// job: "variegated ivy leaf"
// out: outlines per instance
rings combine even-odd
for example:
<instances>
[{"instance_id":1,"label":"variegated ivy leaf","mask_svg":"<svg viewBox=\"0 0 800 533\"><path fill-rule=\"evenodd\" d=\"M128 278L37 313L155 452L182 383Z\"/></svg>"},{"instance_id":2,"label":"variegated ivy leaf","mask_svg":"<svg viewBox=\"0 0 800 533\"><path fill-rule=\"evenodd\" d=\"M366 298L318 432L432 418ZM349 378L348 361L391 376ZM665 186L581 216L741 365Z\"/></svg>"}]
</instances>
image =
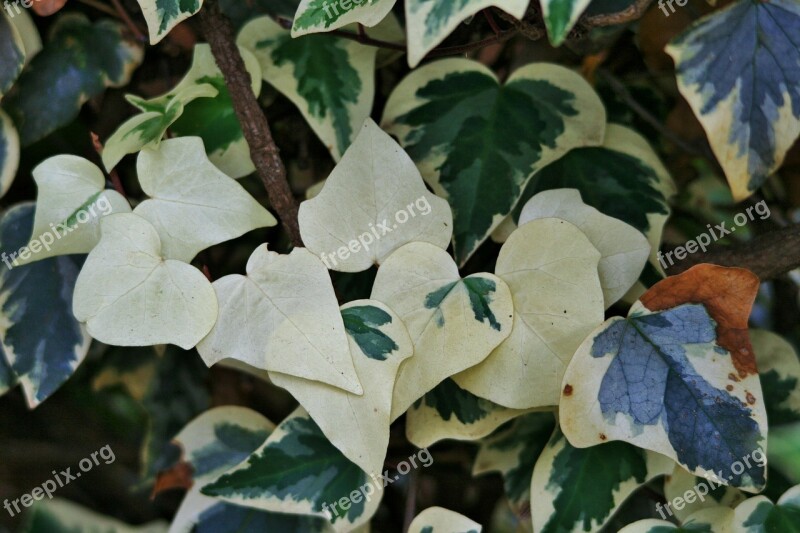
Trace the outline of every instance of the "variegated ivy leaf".
<instances>
[{"instance_id":1,"label":"variegated ivy leaf","mask_svg":"<svg viewBox=\"0 0 800 533\"><path fill-rule=\"evenodd\" d=\"M625 295L638 279L648 259L651 247L644 235L635 228L615 218L605 215L596 209L587 205L582 201L580 192L575 189L557 189L538 193L526 203L520 215L519 224L523 225L533 220L551 217L564 220L577 226L601 254L598 271L606 309Z\"/></svg>"},{"instance_id":2,"label":"variegated ivy leaf","mask_svg":"<svg viewBox=\"0 0 800 533\"><path fill-rule=\"evenodd\" d=\"M133 213L112 214L101 220L101 240L89 255L79 275L75 288L73 310L76 318L86 324L90 335L104 343L122 346L142 346L158 344L174 344L187 350L196 345L211 329L217 319L218 308L217 299L211 284L199 270L185 263L165 257L162 251L162 244L156 229L145 219Z\"/></svg>"},{"instance_id":3,"label":"variegated ivy leaf","mask_svg":"<svg viewBox=\"0 0 800 533\"><path fill-rule=\"evenodd\" d=\"M736 488L719 484L713 480L694 476L678 465L677 464L671 474L667 475L664 482L664 497L669 505L665 507L663 512L669 516L673 516L683 523L689 516L701 510L721 506L734 508L748 497L743 492ZM678 497L683 498L684 504L672 505Z\"/></svg>"},{"instance_id":4,"label":"variegated ivy leaf","mask_svg":"<svg viewBox=\"0 0 800 533\"><path fill-rule=\"evenodd\" d=\"M0 108L0 198L6 194L16 176L20 157L20 144L17 132L11 120L5 112Z\"/></svg>"},{"instance_id":5,"label":"variegated ivy leaf","mask_svg":"<svg viewBox=\"0 0 800 533\"><path fill-rule=\"evenodd\" d=\"M0 99L4 93L10 89L17 77L21 72L25 64L26 58L26 52L22 38L17 28L13 22L13 17L9 17L5 11L0 11ZM26 12L24 16L29 17Z\"/></svg>"},{"instance_id":6,"label":"variegated ivy leaf","mask_svg":"<svg viewBox=\"0 0 800 533\"><path fill-rule=\"evenodd\" d=\"M157 149L145 148L138 157L137 170L142 190L151 197L137 206L133 212L149 220L158 232L162 242L164 257L189 262L201 251L213 245L236 238L254 229L276 225L276 219L234 180L217 169L208 159L202 140L197 137L173 138L162 142Z\"/></svg>"},{"instance_id":7,"label":"variegated ivy leaf","mask_svg":"<svg viewBox=\"0 0 800 533\"><path fill-rule=\"evenodd\" d=\"M481 533L482 529L481 525L462 515L453 511L440 507L429 507L416 516L409 526L408 533Z\"/></svg>"},{"instance_id":8,"label":"variegated ivy leaf","mask_svg":"<svg viewBox=\"0 0 800 533\"><path fill-rule=\"evenodd\" d=\"M546 218L524 224L513 233L501 250L496 263L495 274L509 286L514 304L514 322L511 334L481 363L453 377L459 385L474 394L510 408L523 409L558 405L561 380L571 357L586 335L602 323L604 316L603 295L598 274L598 265L601 255L579 228L562 219Z\"/></svg>"},{"instance_id":9,"label":"variegated ivy leaf","mask_svg":"<svg viewBox=\"0 0 800 533\"><path fill-rule=\"evenodd\" d=\"M11 92L3 99L3 107L13 119L18 128L22 145L26 146L44 137L75 119L82 105L91 98L101 93L108 87L120 87L127 84L133 71L143 60L143 51L141 46L124 38L122 25L110 20L102 20L92 23L83 14L67 13L60 16L49 29L50 38L41 52L35 56L20 76Z\"/></svg>"},{"instance_id":10,"label":"variegated ivy leaf","mask_svg":"<svg viewBox=\"0 0 800 533\"><path fill-rule=\"evenodd\" d=\"M456 265L448 253L432 244L415 242L405 245L393 253L380 268L374 283L371 298L383 302L395 311L405 323L414 344L414 356L402 364L395 385L391 419L395 420L417 400L446 378L484 360L494 348L510 334L513 320L513 306L509 289L505 282L491 274L483 273L461 278Z\"/></svg>"},{"instance_id":11,"label":"variegated ivy leaf","mask_svg":"<svg viewBox=\"0 0 800 533\"><path fill-rule=\"evenodd\" d=\"M679 527L671 521L656 519L647 519L634 522L621 529L618 533L668 533L673 530L677 533L690 532L727 533L738 533L739 530L731 530L727 528L733 519L733 510L727 507L712 507L698 511L686 518Z\"/></svg>"},{"instance_id":12,"label":"variegated ivy leaf","mask_svg":"<svg viewBox=\"0 0 800 533\"><path fill-rule=\"evenodd\" d=\"M706 131L710 144L725 173L736 201L750 196L781 165L786 153L800 134L800 4L795 0L773 0L766 2L740 0L697 21L668 45L666 50L675 60L679 88Z\"/></svg>"},{"instance_id":13,"label":"variegated ivy leaf","mask_svg":"<svg viewBox=\"0 0 800 533\"><path fill-rule=\"evenodd\" d=\"M59 155L46 160L33 169L33 176L38 188L35 219L27 248L28 252L23 251L16 263L21 265L60 255L89 253L101 239L100 220L114 213L129 213L131 208L127 200L116 191L105 189L105 176L98 167L86 159L71 155Z\"/></svg>"},{"instance_id":14,"label":"variegated ivy leaf","mask_svg":"<svg viewBox=\"0 0 800 533\"><path fill-rule=\"evenodd\" d=\"M377 301L359 300L342 306L341 311L356 372L364 390L363 395L359 396L330 386L280 373L270 372L270 378L273 383L288 390L306 410L333 445L360 468L371 475L379 475L382 471L388 445L393 386L401 363L413 354L413 344L401 319L389 308Z\"/></svg>"},{"instance_id":15,"label":"variegated ivy leaf","mask_svg":"<svg viewBox=\"0 0 800 533\"><path fill-rule=\"evenodd\" d=\"M771 428L782 425L800 422L800 361L792 345L777 334L763 330L751 330L750 335L757 362L769 423Z\"/></svg>"},{"instance_id":16,"label":"variegated ivy leaf","mask_svg":"<svg viewBox=\"0 0 800 533\"><path fill-rule=\"evenodd\" d=\"M759 285L758 277L746 270L708 265L699 265L679 275L670 277L656 284L631 309L628 318L614 317L590 334L577 350L564 376L562 398L559 406L561 427L573 445L584 448L607 440L622 440L671 457L695 475L707 475L748 492L757 492L765 486L765 465L753 464L740 470L731 466L766 446L767 419L755 359L748 335L747 322Z\"/></svg>"},{"instance_id":17,"label":"variegated ivy leaf","mask_svg":"<svg viewBox=\"0 0 800 533\"><path fill-rule=\"evenodd\" d=\"M375 92L374 77L377 48L363 45L351 40L324 34L307 35L293 39L290 32L268 17L261 17L250 22L241 30L237 42L255 54L261 65L264 79L295 104L312 129L329 150L335 161L339 160L371 112Z\"/></svg>"},{"instance_id":18,"label":"variegated ivy leaf","mask_svg":"<svg viewBox=\"0 0 800 533\"><path fill-rule=\"evenodd\" d=\"M382 21L390 12L397 0L348 0L342 1L320 0L302 0L294 16L291 36L296 37L311 33L330 31L355 23L359 23L367 27L373 27Z\"/></svg>"},{"instance_id":19,"label":"variegated ivy leaf","mask_svg":"<svg viewBox=\"0 0 800 533\"><path fill-rule=\"evenodd\" d=\"M201 86L208 84L217 89L217 94L212 98L201 98L192 100L186 104L183 112L171 126L171 131L180 136L198 136L202 138L209 158L213 164L226 174L237 179L252 173L256 169L250 157L250 150L233 107L231 96L223 76L216 63L209 45L199 43L195 48L192 66L183 79L173 90L171 94L182 94L189 93ZM262 73L258 59L247 49L239 47L239 51L244 61L246 70L250 75L252 90L257 97L260 93L262 86Z\"/></svg>"},{"instance_id":20,"label":"variegated ivy leaf","mask_svg":"<svg viewBox=\"0 0 800 533\"><path fill-rule=\"evenodd\" d=\"M299 212L300 231L305 245L323 260L330 269L346 272L359 272L381 263L396 249L410 242L428 242L446 250L452 235L452 215L448 202L428 192L414 163L397 143L368 117L357 137L326 181L320 193L312 199L302 203Z\"/></svg>"},{"instance_id":21,"label":"variegated ivy leaf","mask_svg":"<svg viewBox=\"0 0 800 533\"><path fill-rule=\"evenodd\" d=\"M554 416L549 413L530 413L517 418L509 429L502 429L482 440L472 468L472 475L477 476L491 472L498 472L503 476L506 499L518 517L530 516L530 492L532 473L537 460L553 433L554 427Z\"/></svg>"},{"instance_id":22,"label":"variegated ivy leaf","mask_svg":"<svg viewBox=\"0 0 800 533\"><path fill-rule=\"evenodd\" d=\"M137 0L140 6L148 27L151 45L157 44L177 25L195 14L201 9L204 0Z\"/></svg>"},{"instance_id":23,"label":"variegated ivy leaf","mask_svg":"<svg viewBox=\"0 0 800 533\"><path fill-rule=\"evenodd\" d=\"M590 4L592 0L540 0L545 24L550 42L554 46L558 46L562 44L582 13Z\"/></svg>"},{"instance_id":24,"label":"variegated ivy leaf","mask_svg":"<svg viewBox=\"0 0 800 533\"><path fill-rule=\"evenodd\" d=\"M9 208L0 220L0 256L4 264L0 266L0 357L5 359L0 365L0 394L19 381L21 385L29 407L34 408L58 389L71 375L86 356L90 342L88 334L72 314L73 291L83 258L68 257L54 258L32 265L13 267L8 257L25 245L33 224L34 207L30 202Z\"/></svg>"},{"instance_id":25,"label":"variegated ivy leaf","mask_svg":"<svg viewBox=\"0 0 800 533\"><path fill-rule=\"evenodd\" d=\"M28 517L24 530L31 533L40 532L60 533L80 531L87 532L141 533L167 533L168 527L165 521L156 521L140 526L131 526L112 517L101 515L91 510L65 499L56 498L35 503Z\"/></svg>"},{"instance_id":26,"label":"variegated ivy leaf","mask_svg":"<svg viewBox=\"0 0 800 533\"><path fill-rule=\"evenodd\" d=\"M429 52L444 40L458 25L484 9L493 6L501 9L518 19L523 19L530 0L407 0L405 9L408 38L408 62L410 67L416 67L425 56Z\"/></svg>"},{"instance_id":27,"label":"variegated ivy leaf","mask_svg":"<svg viewBox=\"0 0 800 533\"><path fill-rule=\"evenodd\" d=\"M423 177L439 195L448 199L454 214L454 248L457 261L461 266L517 204L528 181L535 172L563 155L572 148L597 145L602 142L606 110L590 86L577 74L563 67L542 63L528 65L516 70L502 86L494 73L479 63L463 59L449 59L435 62L414 71L397 86L388 100L382 123L387 131L396 136L420 169ZM429 2L425 5L446 5L442 2Z\"/></svg>"},{"instance_id":28,"label":"variegated ivy leaf","mask_svg":"<svg viewBox=\"0 0 800 533\"><path fill-rule=\"evenodd\" d=\"M646 140L636 132L623 126L608 124L603 146L578 148L568 152L565 156L538 172L525 188L520 202L509 217L498 228L492 236L496 241L503 242L514 228L524 206L530 199L540 192L553 189L572 188L579 190L583 202L604 214L618 219L636 228L646 236L651 246L650 260L654 268L661 269L657 257L664 225L670 212L668 201L675 191L675 186L668 172Z\"/></svg>"},{"instance_id":29,"label":"variegated ivy leaf","mask_svg":"<svg viewBox=\"0 0 800 533\"><path fill-rule=\"evenodd\" d=\"M531 511L534 531L543 533L589 531L597 531L605 524L628 497L639 487L654 478L672 471L675 462L659 454L650 452L622 442L612 442L581 449L573 447L557 428L536 462L531 481Z\"/></svg>"},{"instance_id":30,"label":"variegated ivy leaf","mask_svg":"<svg viewBox=\"0 0 800 533\"><path fill-rule=\"evenodd\" d=\"M265 243L254 251L246 265L247 276L229 275L214 282L213 286L220 304L220 316L212 331L196 348L208 366L227 358L237 359L257 369L274 371L331 385L359 395L364 392L354 366L343 321L328 271L319 259L303 248L296 248L287 256L268 251Z\"/></svg>"},{"instance_id":31,"label":"variegated ivy leaf","mask_svg":"<svg viewBox=\"0 0 800 533\"><path fill-rule=\"evenodd\" d=\"M277 428L260 448L251 454L247 460L203 487L201 491L204 495L218 497L228 502L267 511L323 517L330 521L335 531L350 531L368 522L376 511L382 497L384 481L372 478L344 456L326 437L302 407L298 407Z\"/></svg>"},{"instance_id":32,"label":"variegated ivy leaf","mask_svg":"<svg viewBox=\"0 0 800 533\"><path fill-rule=\"evenodd\" d=\"M506 422L527 412L526 410L511 409L495 404L488 400L476 396L458 386L453 379L447 378L414 403L407 413L406 422L406 436L411 443L420 448L425 448L443 439L475 440L486 436Z\"/></svg>"}]
</instances>

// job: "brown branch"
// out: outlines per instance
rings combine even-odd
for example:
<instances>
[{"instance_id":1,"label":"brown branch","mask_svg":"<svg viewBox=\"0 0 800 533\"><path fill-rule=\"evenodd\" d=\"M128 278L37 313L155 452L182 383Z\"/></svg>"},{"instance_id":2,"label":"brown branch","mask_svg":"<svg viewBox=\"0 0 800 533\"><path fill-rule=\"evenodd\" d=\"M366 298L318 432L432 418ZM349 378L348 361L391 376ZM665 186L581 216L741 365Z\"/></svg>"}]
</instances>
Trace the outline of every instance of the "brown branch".
<instances>
[{"instance_id":1,"label":"brown branch","mask_svg":"<svg viewBox=\"0 0 800 533\"><path fill-rule=\"evenodd\" d=\"M233 106L250 149L250 155L267 192L270 203L277 212L279 217L295 246L303 246L298 223L298 206L287 180L285 167L279 155L279 150L274 141L267 119L252 90L250 77L235 41L233 28L230 22L220 9L217 0L207 0L199 15L200 24L204 35L210 46L218 66L222 72L232 98Z\"/></svg>"},{"instance_id":2,"label":"brown branch","mask_svg":"<svg viewBox=\"0 0 800 533\"><path fill-rule=\"evenodd\" d=\"M138 41L147 43L148 39L138 27L127 12L119 0L111 0L120 18L128 27Z\"/></svg>"},{"instance_id":3,"label":"brown branch","mask_svg":"<svg viewBox=\"0 0 800 533\"><path fill-rule=\"evenodd\" d=\"M800 267L800 223L761 235L746 243L732 247L719 247L709 249L706 253L689 255L683 260L667 268L668 275L678 274L699 263L711 263L716 265L745 268L752 271L763 280L773 279ZM669 261L665 260L669 266Z\"/></svg>"},{"instance_id":4,"label":"brown branch","mask_svg":"<svg viewBox=\"0 0 800 533\"><path fill-rule=\"evenodd\" d=\"M633 4L621 11L616 13L605 13L592 16L584 15L580 18L578 23L587 28L602 27L621 24L633 21L639 19L649 7L653 0L635 0Z\"/></svg>"}]
</instances>

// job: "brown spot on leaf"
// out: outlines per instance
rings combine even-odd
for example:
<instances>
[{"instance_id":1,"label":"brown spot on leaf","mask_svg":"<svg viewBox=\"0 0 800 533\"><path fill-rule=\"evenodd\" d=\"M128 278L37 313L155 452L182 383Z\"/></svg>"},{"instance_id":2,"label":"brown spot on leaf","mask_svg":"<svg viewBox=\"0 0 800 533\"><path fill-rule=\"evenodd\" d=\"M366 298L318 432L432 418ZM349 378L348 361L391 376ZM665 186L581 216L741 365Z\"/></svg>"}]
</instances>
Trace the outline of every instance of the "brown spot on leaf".
<instances>
[{"instance_id":1,"label":"brown spot on leaf","mask_svg":"<svg viewBox=\"0 0 800 533\"><path fill-rule=\"evenodd\" d=\"M728 378L729 379L735 382L739 382L740 380L735 374L731 373L729 373Z\"/></svg>"},{"instance_id":2,"label":"brown spot on leaf","mask_svg":"<svg viewBox=\"0 0 800 533\"><path fill-rule=\"evenodd\" d=\"M732 384L731 386L730 384L726 386L726 390L729 391L733 391L734 388Z\"/></svg>"},{"instance_id":3,"label":"brown spot on leaf","mask_svg":"<svg viewBox=\"0 0 800 533\"><path fill-rule=\"evenodd\" d=\"M573 387L570 385L568 384L564 386L563 393L565 396L569 396L571 395L573 391Z\"/></svg>"},{"instance_id":4,"label":"brown spot on leaf","mask_svg":"<svg viewBox=\"0 0 800 533\"><path fill-rule=\"evenodd\" d=\"M752 393L748 391L746 393L746 399L748 404L751 405L755 404L756 400Z\"/></svg>"},{"instance_id":5,"label":"brown spot on leaf","mask_svg":"<svg viewBox=\"0 0 800 533\"><path fill-rule=\"evenodd\" d=\"M607 436L603 433L600 433L599 436L600 440L604 441L607 440Z\"/></svg>"}]
</instances>

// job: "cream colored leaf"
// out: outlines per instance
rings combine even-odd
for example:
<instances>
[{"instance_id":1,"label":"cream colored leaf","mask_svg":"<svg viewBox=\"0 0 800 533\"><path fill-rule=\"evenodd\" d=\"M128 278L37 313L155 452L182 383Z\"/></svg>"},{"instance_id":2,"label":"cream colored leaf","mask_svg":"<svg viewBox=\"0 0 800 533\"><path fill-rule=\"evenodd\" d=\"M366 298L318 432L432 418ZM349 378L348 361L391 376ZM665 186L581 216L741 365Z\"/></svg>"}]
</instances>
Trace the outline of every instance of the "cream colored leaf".
<instances>
[{"instance_id":1,"label":"cream colored leaf","mask_svg":"<svg viewBox=\"0 0 800 533\"><path fill-rule=\"evenodd\" d=\"M86 323L90 335L101 342L121 346L142 346L160 344L174 344L186 349L193 347L210 331L217 318L218 306L212 286L201 272L188 264L166 258L162 254L160 239L154 227L146 220L136 214L124 213L110 216L100 221L102 238L87 259L76 283L73 305L74 314L79 321Z\"/></svg>"},{"instance_id":2,"label":"cream colored leaf","mask_svg":"<svg viewBox=\"0 0 800 533\"><path fill-rule=\"evenodd\" d=\"M479 533L483 530L481 525L462 515L453 511L440 507L429 507L416 516L409 526L408 533Z\"/></svg>"},{"instance_id":3,"label":"cream colored leaf","mask_svg":"<svg viewBox=\"0 0 800 533\"><path fill-rule=\"evenodd\" d=\"M452 213L448 203L428 191L415 164L397 143L368 118L357 137L333 171L316 197L301 204L299 212L300 231L306 246L323 260L329 268L344 272L359 272L381 263L396 249L410 242L427 242L446 250L452 235Z\"/></svg>"},{"instance_id":4,"label":"cream colored leaf","mask_svg":"<svg viewBox=\"0 0 800 533\"><path fill-rule=\"evenodd\" d=\"M202 140L196 137L186 137L167 140L161 143L158 150L147 148L140 153L137 166L138 175L143 191L153 198L140 203L133 212L152 222L162 240L164 257L189 262L198 252L211 246L240 236L251 230L276 224L275 218L248 194L242 186L215 167L207 158Z\"/></svg>"},{"instance_id":5,"label":"cream colored leaf","mask_svg":"<svg viewBox=\"0 0 800 533\"><path fill-rule=\"evenodd\" d=\"M665 477L664 486L664 495L667 502L664 512L667 516L673 516L682 522L694 513L703 509L719 506L734 508L748 497L737 488L721 485L710 479L695 476L679 465L675 465L673 472ZM683 498L683 503L679 502L677 506L673 504L678 497L682 498L686 494L689 498ZM694 494L693 498L690 493Z\"/></svg>"},{"instance_id":6,"label":"cream colored leaf","mask_svg":"<svg viewBox=\"0 0 800 533\"><path fill-rule=\"evenodd\" d=\"M225 358L235 358L257 369L274 371L328 384L356 394L362 394L363 390L354 367L344 326L330 277L321 261L305 249L296 247L289 256L270 252L265 244L253 251L246 268L247 276L229 275L215 281L213 285L220 303L220 318L207 337L196 347L208 367Z\"/></svg>"}]
</instances>

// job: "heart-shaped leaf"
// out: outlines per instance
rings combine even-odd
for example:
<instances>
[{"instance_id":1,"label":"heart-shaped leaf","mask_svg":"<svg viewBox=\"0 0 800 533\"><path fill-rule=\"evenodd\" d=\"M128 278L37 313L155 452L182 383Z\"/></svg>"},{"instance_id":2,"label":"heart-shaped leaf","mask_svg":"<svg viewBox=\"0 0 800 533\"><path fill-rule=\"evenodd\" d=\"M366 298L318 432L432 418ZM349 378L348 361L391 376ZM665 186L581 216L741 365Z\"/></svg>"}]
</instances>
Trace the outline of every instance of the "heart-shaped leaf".
<instances>
[{"instance_id":1,"label":"heart-shaped leaf","mask_svg":"<svg viewBox=\"0 0 800 533\"><path fill-rule=\"evenodd\" d=\"M462 266L475 250L515 207L532 174L577 147L598 145L602 142L605 122L605 111L599 97L579 75L563 67L542 63L528 65L516 70L502 86L494 73L479 63L463 59L448 59L432 63L414 71L397 86L387 102L382 124L385 130L396 136L418 166L424 178L438 195L447 198L453 210L455 257Z\"/></svg>"},{"instance_id":2,"label":"heart-shaped leaf","mask_svg":"<svg viewBox=\"0 0 800 533\"><path fill-rule=\"evenodd\" d=\"M342 2L326 0L301 0L293 19L292 36L297 37L311 33L330 31L352 24L357 23L367 27L373 27L382 21L391 11L397 0L362 0Z\"/></svg>"},{"instance_id":3,"label":"heart-shaped leaf","mask_svg":"<svg viewBox=\"0 0 800 533\"><path fill-rule=\"evenodd\" d=\"M203 4L203 0L137 0L139 4L148 27L151 45L157 44L177 25L195 14L200 10Z\"/></svg>"},{"instance_id":4,"label":"heart-shaped leaf","mask_svg":"<svg viewBox=\"0 0 800 533\"><path fill-rule=\"evenodd\" d=\"M391 420L396 419L418 399L448 377L483 361L495 347L510 334L513 320L513 306L508 286L500 279L489 273L475 274L462 279L454 262L447 252L431 244L415 242L405 245L393 253L380 268L374 283L371 298L385 303L402 318L414 343L415 355L401 365L395 386Z\"/></svg>"},{"instance_id":5,"label":"heart-shaped leaf","mask_svg":"<svg viewBox=\"0 0 800 533\"><path fill-rule=\"evenodd\" d=\"M758 278L747 270L709 265L699 265L683 273L658 283L633 306L627 318L613 317L591 334L577 350L564 376L562 398L559 406L561 426L572 444L579 447L591 446L606 440L623 440L668 456L696 475L708 474L748 492L756 492L765 486L765 466L750 462L747 468L738 469L731 466L765 445L767 427L766 412L752 347L748 337L747 322L759 285Z\"/></svg>"},{"instance_id":6,"label":"heart-shaped leaf","mask_svg":"<svg viewBox=\"0 0 800 533\"><path fill-rule=\"evenodd\" d=\"M276 225L276 220L269 212L251 197L241 185L215 167L208 159L201 139L197 137L168 139L160 144L158 149L145 149L140 153L137 163L137 170L141 187L151 198L139 204L133 212L153 223L162 241L164 257L189 262L201 251L211 246L240 236L253 229Z\"/></svg>"},{"instance_id":7,"label":"heart-shaped leaf","mask_svg":"<svg viewBox=\"0 0 800 533\"><path fill-rule=\"evenodd\" d=\"M217 299L210 283L199 270L183 262L165 258L157 231L147 220L135 214L115 214L101 220L101 240L89 255L76 283L73 307L75 317L86 324L90 335L104 343L122 346L141 346L170 343L188 349L196 345L211 329L217 319Z\"/></svg>"},{"instance_id":8,"label":"heart-shaped leaf","mask_svg":"<svg viewBox=\"0 0 800 533\"><path fill-rule=\"evenodd\" d=\"M303 241L309 250L320 256L330 269L346 272L362 271L382 262L396 249L412 241L427 242L446 250L452 235L452 213L446 201L428 192L414 163L396 142L368 118L360 133L326 181L324 187L315 197L302 203L299 212L299 222Z\"/></svg>"},{"instance_id":9,"label":"heart-shaped leaf","mask_svg":"<svg viewBox=\"0 0 800 533\"><path fill-rule=\"evenodd\" d=\"M328 272L320 260L303 248L296 248L287 256L268 251L266 243L255 250L247 263L247 276L230 275L215 281L213 285L220 303L220 317L210 334L198 346L198 351L209 366L225 358L234 358L258 369L274 371L328 384L359 395L363 392L351 355L343 321Z\"/></svg>"}]
</instances>

